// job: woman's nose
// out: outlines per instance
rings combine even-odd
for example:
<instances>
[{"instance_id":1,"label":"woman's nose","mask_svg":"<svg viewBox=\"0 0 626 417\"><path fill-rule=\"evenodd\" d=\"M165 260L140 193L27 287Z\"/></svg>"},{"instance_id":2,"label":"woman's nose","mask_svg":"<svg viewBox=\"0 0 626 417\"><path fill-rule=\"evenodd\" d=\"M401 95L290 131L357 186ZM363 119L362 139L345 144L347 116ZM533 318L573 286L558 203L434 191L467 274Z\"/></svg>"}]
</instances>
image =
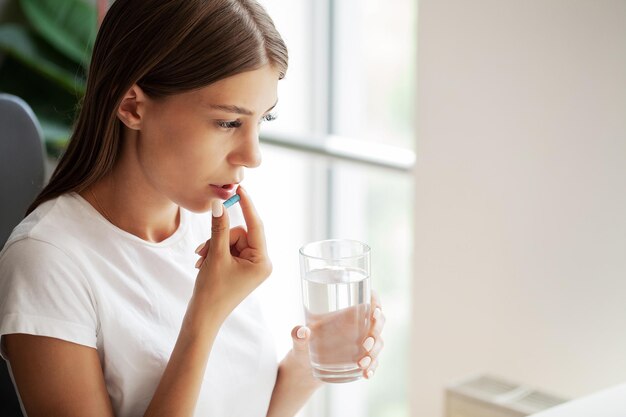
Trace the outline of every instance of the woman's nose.
<instances>
[{"instance_id":1,"label":"woman's nose","mask_svg":"<svg viewBox=\"0 0 626 417\"><path fill-rule=\"evenodd\" d=\"M244 132L243 138L241 137L239 145L231 153L230 162L236 165L242 165L250 168L254 168L260 165L262 160L260 148L258 128L251 128Z\"/></svg>"}]
</instances>

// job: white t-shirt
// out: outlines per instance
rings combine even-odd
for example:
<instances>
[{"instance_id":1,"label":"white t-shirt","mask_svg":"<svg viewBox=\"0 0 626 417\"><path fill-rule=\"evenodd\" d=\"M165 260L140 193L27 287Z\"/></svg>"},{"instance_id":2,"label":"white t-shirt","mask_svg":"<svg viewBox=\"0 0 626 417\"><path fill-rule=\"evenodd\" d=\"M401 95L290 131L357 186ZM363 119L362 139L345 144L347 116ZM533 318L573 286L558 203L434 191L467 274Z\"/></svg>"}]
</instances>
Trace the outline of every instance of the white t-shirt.
<instances>
[{"instance_id":1,"label":"white t-shirt","mask_svg":"<svg viewBox=\"0 0 626 417\"><path fill-rule=\"evenodd\" d=\"M145 241L111 224L77 193L68 193L42 204L15 228L0 255L0 334L23 333L57 338L97 349L113 409L117 417L134 417L143 415L156 389L176 341L198 271L194 266L198 258L194 251L198 245L210 237L211 213L197 214L180 208L180 226L173 235L159 243ZM259 303L253 291L231 314L222 325L211 350L196 409L195 416L254 417L266 415L277 374L276 348L270 331L265 325ZM0 353L6 359L3 342Z\"/></svg>"}]
</instances>

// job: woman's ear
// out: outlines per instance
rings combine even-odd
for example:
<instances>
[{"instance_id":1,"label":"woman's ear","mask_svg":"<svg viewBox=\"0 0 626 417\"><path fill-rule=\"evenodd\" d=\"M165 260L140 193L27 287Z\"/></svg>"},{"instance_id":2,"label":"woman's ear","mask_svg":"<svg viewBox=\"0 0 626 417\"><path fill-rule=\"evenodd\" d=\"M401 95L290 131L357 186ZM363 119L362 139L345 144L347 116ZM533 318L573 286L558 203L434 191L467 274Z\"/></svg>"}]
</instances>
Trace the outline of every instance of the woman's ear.
<instances>
[{"instance_id":1,"label":"woman's ear","mask_svg":"<svg viewBox=\"0 0 626 417\"><path fill-rule=\"evenodd\" d=\"M129 128L135 130L140 130L146 106L146 102L147 98L145 94L137 84L133 84L125 94L118 108L117 113L118 118Z\"/></svg>"}]
</instances>

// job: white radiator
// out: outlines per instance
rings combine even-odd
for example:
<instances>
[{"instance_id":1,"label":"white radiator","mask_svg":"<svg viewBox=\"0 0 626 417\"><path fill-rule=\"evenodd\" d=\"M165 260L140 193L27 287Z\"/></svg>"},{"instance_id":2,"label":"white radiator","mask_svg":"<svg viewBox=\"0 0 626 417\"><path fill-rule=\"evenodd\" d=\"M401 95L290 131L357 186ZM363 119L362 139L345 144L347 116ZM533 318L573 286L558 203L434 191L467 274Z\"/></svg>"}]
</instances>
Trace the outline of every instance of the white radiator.
<instances>
[{"instance_id":1,"label":"white radiator","mask_svg":"<svg viewBox=\"0 0 626 417\"><path fill-rule=\"evenodd\" d=\"M520 385L490 375L476 375L448 385L446 389L446 417L522 417L542 411L560 404L568 400L545 393L529 387Z\"/></svg>"}]
</instances>

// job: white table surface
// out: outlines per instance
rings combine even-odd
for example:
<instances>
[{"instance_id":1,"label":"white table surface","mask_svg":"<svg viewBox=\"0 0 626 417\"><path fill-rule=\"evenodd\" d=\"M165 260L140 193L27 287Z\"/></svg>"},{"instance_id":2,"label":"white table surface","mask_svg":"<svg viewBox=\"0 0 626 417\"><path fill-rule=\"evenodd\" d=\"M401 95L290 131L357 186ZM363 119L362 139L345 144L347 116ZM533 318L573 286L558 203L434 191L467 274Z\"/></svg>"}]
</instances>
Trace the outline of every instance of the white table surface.
<instances>
[{"instance_id":1,"label":"white table surface","mask_svg":"<svg viewBox=\"0 0 626 417\"><path fill-rule=\"evenodd\" d=\"M618 386L606 389L588 396L582 397L530 416L528 417L626 417L626 383Z\"/></svg>"}]
</instances>

